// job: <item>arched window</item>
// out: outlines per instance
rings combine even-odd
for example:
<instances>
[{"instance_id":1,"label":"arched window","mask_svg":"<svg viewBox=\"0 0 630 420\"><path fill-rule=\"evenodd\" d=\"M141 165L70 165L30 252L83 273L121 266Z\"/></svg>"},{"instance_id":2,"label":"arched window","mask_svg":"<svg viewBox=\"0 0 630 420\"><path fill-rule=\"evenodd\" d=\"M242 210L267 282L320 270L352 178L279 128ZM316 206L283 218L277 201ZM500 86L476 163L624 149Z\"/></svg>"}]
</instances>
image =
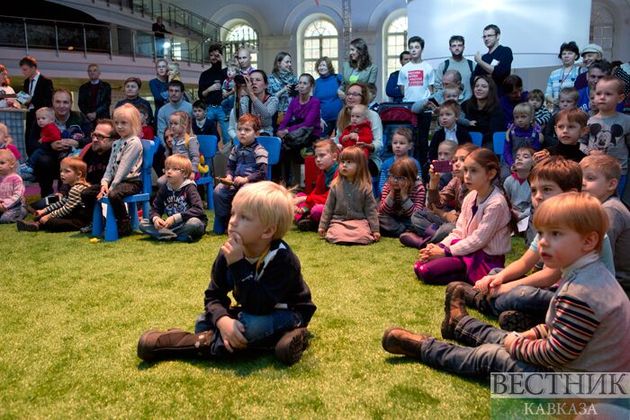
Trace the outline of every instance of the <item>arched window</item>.
<instances>
[{"instance_id":1,"label":"arched window","mask_svg":"<svg viewBox=\"0 0 630 420\"><path fill-rule=\"evenodd\" d=\"M338 31L331 21L323 19L318 19L307 25L303 33L303 48L301 72L305 72L315 74L314 64L320 58L325 56L329 57L336 71L339 72L338 49Z\"/></svg>"},{"instance_id":2,"label":"arched window","mask_svg":"<svg viewBox=\"0 0 630 420\"><path fill-rule=\"evenodd\" d=\"M249 25L245 22L238 22L228 30L225 36L224 43L224 59L229 60L235 57L240 47L247 47L251 52L251 63L253 67L257 67L257 53L259 49L259 45L257 32Z\"/></svg>"},{"instance_id":3,"label":"arched window","mask_svg":"<svg viewBox=\"0 0 630 420\"><path fill-rule=\"evenodd\" d=\"M590 33L590 42L600 45L603 50L603 58L610 60L613 55L614 19L610 11L603 7L593 7L591 16Z\"/></svg>"},{"instance_id":4,"label":"arched window","mask_svg":"<svg viewBox=\"0 0 630 420\"><path fill-rule=\"evenodd\" d=\"M384 74L385 78L391 73L399 69L400 65L399 57L400 53L407 49L408 25L408 20L407 16L400 16L392 21L387 27L385 38L386 64L386 71Z\"/></svg>"}]
</instances>

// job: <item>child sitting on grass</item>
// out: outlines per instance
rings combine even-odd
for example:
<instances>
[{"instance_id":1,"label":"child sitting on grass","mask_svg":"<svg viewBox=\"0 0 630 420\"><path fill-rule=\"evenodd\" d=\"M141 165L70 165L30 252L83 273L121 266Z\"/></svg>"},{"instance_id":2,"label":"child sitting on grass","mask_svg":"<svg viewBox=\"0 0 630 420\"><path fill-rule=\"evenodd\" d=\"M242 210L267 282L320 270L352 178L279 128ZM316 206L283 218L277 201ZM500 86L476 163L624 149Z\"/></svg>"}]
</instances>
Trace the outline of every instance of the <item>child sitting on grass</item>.
<instances>
[{"instance_id":1,"label":"child sitting on grass","mask_svg":"<svg viewBox=\"0 0 630 420\"><path fill-rule=\"evenodd\" d=\"M349 245L354 244L367 245L379 240L380 236L377 206L372 190L371 178L368 169L367 159L361 147L352 146L342 150L339 158L340 162L338 176L332 181L328 198L320 220L318 231L319 235L332 243Z\"/></svg>"},{"instance_id":2,"label":"child sitting on grass","mask_svg":"<svg viewBox=\"0 0 630 420\"><path fill-rule=\"evenodd\" d=\"M379 180L378 192L382 191L385 184L389 177L389 172L390 168L396 160L405 157L410 157L416 166L420 179L421 177L421 167L418 161L414 158L409 156L409 152L413 149L413 133L411 129L403 127L399 127L394 133L392 137L391 144L393 156L385 160L382 165Z\"/></svg>"},{"instance_id":3,"label":"child sitting on grass","mask_svg":"<svg viewBox=\"0 0 630 420\"><path fill-rule=\"evenodd\" d=\"M26 216L25 201L24 195L25 191L25 187L22 179L17 173L18 163L13 153L7 149L0 149L0 223L13 223L21 220Z\"/></svg>"},{"instance_id":4,"label":"child sitting on grass","mask_svg":"<svg viewBox=\"0 0 630 420\"><path fill-rule=\"evenodd\" d=\"M410 157L402 157L394 162L390 170L390 176L383 189L379 206L378 205L379 219L379 224L382 235L398 238L411 224L411 216L416 211L424 209L425 205L426 194L424 186L418 178L417 170L414 163Z\"/></svg>"},{"instance_id":5,"label":"child sitting on grass","mask_svg":"<svg viewBox=\"0 0 630 420\"><path fill-rule=\"evenodd\" d=\"M621 174L621 167L615 158L605 155L591 155L584 158L580 164L583 174L582 190L596 197L601 203L609 219L609 227L607 233L612 250L615 269L615 276L626 293L630 297L630 252L630 212L615 194Z\"/></svg>"},{"instance_id":6,"label":"child sitting on grass","mask_svg":"<svg viewBox=\"0 0 630 420\"><path fill-rule=\"evenodd\" d=\"M545 201L536 211L533 222L540 233L539 253L546 265L563 273L546 315L545 323L519 334L498 329L468 316L464 302L464 289L457 284L449 286L446 291L445 316L441 330L443 339L453 339L472 347L463 347L440 341L423 334L416 334L401 328L390 328L383 334L382 345L387 352L416 358L427 365L464 376L488 378L491 372L530 372L551 370L597 372L624 372L630 365L630 335L623 333L630 328L630 302L613 276L599 260L599 254L608 223L607 217L598 200L583 193L565 193Z\"/></svg>"},{"instance_id":7,"label":"child sitting on grass","mask_svg":"<svg viewBox=\"0 0 630 420\"><path fill-rule=\"evenodd\" d=\"M116 130L120 138L113 143L110 158L104 175L100 183L102 187L96 199L107 197L112 208L117 222L118 236L126 236L131 234L130 216L123 201L125 197L139 193L142 187L140 176L143 162L143 147L139 136L141 132L141 116L136 107L129 102L114 110L113 118Z\"/></svg>"},{"instance_id":8,"label":"child sitting on grass","mask_svg":"<svg viewBox=\"0 0 630 420\"><path fill-rule=\"evenodd\" d=\"M192 165L189 159L183 155L176 154L168 157L165 162L165 171L166 183L160 187L152 204L149 218L142 220L140 227L141 231L159 240L166 241L174 240L187 242L191 242L198 239L204 234L207 223L207 217L203 208L203 203L194 182L189 179L192 172ZM161 218L164 213L167 215L166 219Z\"/></svg>"},{"instance_id":9,"label":"child sitting on grass","mask_svg":"<svg viewBox=\"0 0 630 420\"><path fill-rule=\"evenodd\" d=\"M469 191L464 181L464 163L469 154L479 147L471 143L465 143L464 145L458 146L452 159L452 178L444 188L438 188L444 174L434 170L433 165L429 168L428 201L427 208L413 213L409 230L400 235L400 242L405 246L421 249L428 243L438 243L448 235L455 227L455 223L459 216L464 198ZM452 142L443 142L440 146L447 144Z\"/></svg>"},{"instance_id":10,"label":"child sitting on grass","mask_svg":"<svg viewBox=\"0 0 630 420\"><path fill-rule=\"evenodd\" d=\"M147 362L168 359L197 358L217 358L249 349L260 349L273 348L277 359L288 365L297 363L308 344L306 328L316 309L311 299L311 293L303 278L298 258L282 238L291 227L294 207L290 193L283 187L267 180L247 185L240 189L234 198L228 231L228 239L221 248L212 268L211 281L204 298L205 311L196 322L194 334L174 328L165 332L153 330L145 332L139 339L137 349L138 357ZM231 305L230 293L237 305Z\"/></svg>"},{"instance_id":11,"label":"child sitting on grass","mask_svg":"<svg viewBox=\"0 0 630 420\"><path fill-rule=\"evenodd\" d=\"M304 231L316 231L327 199L329 194L330 186L337 173L338 167L338 147L332 139L322 139L314 144L315 164L320 171L317 177L314 189L307 195L303 193L298 193L294 199L295 209L295 221L299 230Z\"/></svg>"},{"instance_id":12,"label":"child sitting on grass","mask_svg":"<svg viewBox=\"0 0 630 420\"><path fill-rule=\"evenodd\" d=\"M365 146L367 145L371 145L373 141L372 127L368 115L369 110L366 105L359 104L352 106L350 118L351 123L346 127L344 129L340 137L340 143L344 148L355 146L361 147L366 157L369 158L369 155L371 146Z\"/></svg>"},{"instance_id":13,"label":"child sitting on grass","mask_svg":"<svg viewBox=\"0 0 630 420\"><path fill-rule=\"evenodd\" d=\"M77 157L67 157L62 160L60 164L60 180L70 188L67 194L62 197L61 200L48 206L43 209L35 211L36 221L32 222L18 221L17 226L18 231L33 231L44 230L52 232L57 232L76 231L90 223L91 216L86 209L81 197L81 193L89 186L85 179L87 171L87 164Z\"/></svg>"},{"instance_id":14,"label":"child sitting on grass","mask_svg":"<svg viewBox=\"0 0 630 420\"><path fill-rule=\"evenodd\" d=\"M464 182L471 191L465 198L454 230L438 244L431 243L419 252L419 257L413 268L419 280L429 284L446 284L452 281L463 280L473 284L494 268L503 267L506 253L511 250L511 234L513 222L509 203L501 189L493 185L500 172L499 160L492 150L481 148L469 154L464 162Z\"/></svg>"},{"instance_id":15,"label":"child sitting on grass","mask_svg":"<svg viewBox=\"0 0 630 420\"><path fill-rule=\"evenodd\" d=\"M267 178L268 153L266 149L257 142L256 137L260 131L261 127L260 119L256 116L251 114L244 114L239 118L237 128L237 136L239 144L233 147L229 155L226 175L214 189L214 200L215 210L214 233L221 234L225 232L230 213L232 199L240 187L246 184L260 181Z\"/></svg>"}]
</instances>

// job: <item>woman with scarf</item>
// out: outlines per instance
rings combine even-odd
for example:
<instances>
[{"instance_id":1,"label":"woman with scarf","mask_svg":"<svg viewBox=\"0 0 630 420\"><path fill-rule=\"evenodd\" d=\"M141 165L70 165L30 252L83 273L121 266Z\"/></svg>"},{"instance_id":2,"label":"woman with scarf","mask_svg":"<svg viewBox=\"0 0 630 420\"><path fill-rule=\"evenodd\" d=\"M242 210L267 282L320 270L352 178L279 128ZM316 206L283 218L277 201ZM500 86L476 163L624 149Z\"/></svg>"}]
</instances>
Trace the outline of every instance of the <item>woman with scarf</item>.
<instances>
[{"instance_id":1,"label":"woman with scarf","mask_svg":"<svg viewBox=\"0 0 630 420\"><path fill-rule=\"evenodd\" d=\"M288 108L290 100L290 96L296 96L297 92L295 89L298 82L296 75L292 71L292 59L289 53L285 52L281 52L276 55L273 69L269 79L268 90L270 94L278 98L278 123L282 120Z\"/></svg>"}]
</instances>

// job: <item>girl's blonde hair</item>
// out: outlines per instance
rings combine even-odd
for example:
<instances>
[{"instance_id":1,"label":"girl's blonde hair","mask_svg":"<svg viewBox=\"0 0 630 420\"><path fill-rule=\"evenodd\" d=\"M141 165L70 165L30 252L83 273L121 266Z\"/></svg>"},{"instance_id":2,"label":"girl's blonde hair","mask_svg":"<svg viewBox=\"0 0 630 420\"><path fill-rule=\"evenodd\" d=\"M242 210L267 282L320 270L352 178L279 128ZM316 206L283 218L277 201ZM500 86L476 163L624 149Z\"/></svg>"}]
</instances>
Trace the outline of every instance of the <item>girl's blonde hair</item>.
<instances>
[{"instance_id":1,"label":"girl's blonde hair","mask_svg":"<svg viewBox=\"0 0 630 420\"><path fill-rule=\"evenodd\" d=\"M185 127L184 134L184 142L187 148L190 141L192 130L191 118L189 114L183 111L177 111L172 113L169 119L174 117L178 117L181 125Z\"/></svg>"},{"instance_id":2,"label":"girl's blonde hair","mask_svg":"<svg viewBox=\"0 0 630 420\"><path fill-rule=\"evenodd\" d=\"M138 136L142 133L142 129L141 116L139 110L133 105L128 103L114 109L113 118L115 120L118 118L128 119L130 123L132 131L134 135Z\"/></svg>"},{"instance_id":3,"label":"girl's blonde hair","mask_svg":"<svg viewBox=\"0 0 630 420\"><path fill-rule=\"evenodd\" d=\"M81 158L74 156L70 156L72 157L67 157L61 160L60 167L64 167L64 166L69 168L74 172L79 175L79 181L85 183L86 181L87 169L87 165Z\"/></svg>"},{"instance_id":4,"label":"girl's blonde hair","mask_svg":"<svg viewBox=\"0 0 630 420\"><path fill-rule=\"evenodd\" d=\"M533 107L527 102L523 102L516 105L513 110L513 115L520 114L527 114L529 117L531 122L533 122L535 113Z\"/></svg>"},{"instance_id":5,"label":"girl's blonde hair","mask_svg":"<svg viewBox=\"0 0 630 420\"><path fill-rule=\"evenodd\" d=\"M367 159L363 151L360 147L352 146L342 150L339 156L339 160L340 162L344 160L356 163L357 169L353 182L354 184L358 185L360 190L366 193L372 191L372 183L368 168L368 164ZM336 177L335 177L331 183L331 188L339 183L342 177L341 173Z\"/></svg>"},{"instance_id":6,"label":"girl's blonde hair","mask_svg":"<svg viewBox=\"0 0 630 420\"><path fill-rule=\"evenodd\" d=\"M415 162L411 158L407 157L401 157L394 162L390 168L390 175L399 176L405 177L408 181L408 192L411 192L413 189L418 176L417 168Z\"/></svg>"},{"instance_id":7,"label":"girl's blonde hair","mask_svg":"<svg viewBox=\"0 0 630 420\"><path fill-rule=\"evenodd\" d=\"M10 150L6 149L0 149L0 158L6 159L9 163L11 168L14 172L17 170L17 160L14 154Z\"/></svg>"},{"instance_id":8,"label":"girl's blonde hair","mask_svg":"<svg viewBox=\"0 0 630 420\"><path fill-rule=\"evenodd\" d=\"M598 234L598 241L595 248L596 251L601 251L602 242L609 225L608 217L603 209L599 200L587 193L570 192L566 192L545 200L535 211L533 222L536 229L542 229L563 228L571 230L583 236L594 232Z\"/></svg>"}]
</instances>

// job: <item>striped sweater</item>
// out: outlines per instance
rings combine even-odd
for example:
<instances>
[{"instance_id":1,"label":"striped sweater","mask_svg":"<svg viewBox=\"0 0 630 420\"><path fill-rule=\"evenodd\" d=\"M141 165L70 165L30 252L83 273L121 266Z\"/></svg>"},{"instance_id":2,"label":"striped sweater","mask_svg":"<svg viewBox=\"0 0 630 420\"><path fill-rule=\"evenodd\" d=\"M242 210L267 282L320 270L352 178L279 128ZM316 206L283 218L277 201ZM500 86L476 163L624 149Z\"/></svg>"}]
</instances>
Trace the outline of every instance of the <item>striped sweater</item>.
<instances>
[{"instance_id":1,"label":"striped sweater","mask_svg":"<svg viewBox=\"0 0 630 420\"><path fill-rule=\"evenodd\" d=\"M517 338L510 347L509 352L514 358L556 370L569 371L628 371L630 367L630 334L630 302L616 280L599 260L599 256L591 252L563 271L563 275L558 288L550 304L546 318L546 323L534 327L536 339Z\"/></svg>"},{"instance_id":2,"label":"striped sweater","mask_svg":"<svg viewBox=\"0 0 630 420\"><path fill-rule=\"evenodd\" d=\"M68 216L76 210L84 206L84 205L81 199L81 194L89 185L86 183L79 181L73 185L66 196L65 196L59 201L50 205L44 209L44 214L50 215L51 218L60 218Z\"/></svg>"},{"instance_id":3,"label":"striped sweater","mask_svg":"<svg viewBox=\"0 0 630 420\"><path fill-rule=\"evenodd\" d=\"M414 211L424 209L424 205L426 197L425 189L421 181L416 181L412 190L405 201L401 202L400 193L396 191L393 195L389 193L392 191L390 182L386 182L383 188L378 209L379 214L394 216L400 216L410 218Z\"/></svg>"}]
</instances>

